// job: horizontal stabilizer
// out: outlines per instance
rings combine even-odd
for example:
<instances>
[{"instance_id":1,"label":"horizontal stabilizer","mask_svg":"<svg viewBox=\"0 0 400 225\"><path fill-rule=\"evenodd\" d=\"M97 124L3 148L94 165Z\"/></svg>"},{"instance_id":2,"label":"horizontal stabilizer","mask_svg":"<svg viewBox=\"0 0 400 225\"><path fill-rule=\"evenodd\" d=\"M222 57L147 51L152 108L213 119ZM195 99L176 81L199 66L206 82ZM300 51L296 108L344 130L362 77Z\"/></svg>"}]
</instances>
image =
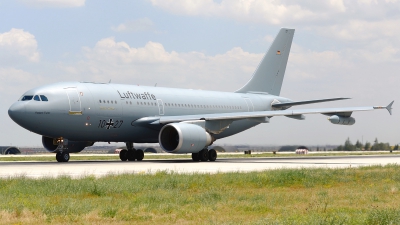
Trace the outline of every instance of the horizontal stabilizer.
<instances>
[{"instance_id":1,"label":"horizontal stabilizer","mask_svg":"<svg viewBox=\"0 0 400 225\"><path fill-rule=\"evenodd\" d=\"M326 102L333 101L342 100L351 99L349 98L332 98L328 99L322 99L312 100L300 101L292 102L282 103L278 103L272 104L272 107L279 108L285 107L289 107L299 105L311 104L316 103Z\"/></svg>"}]
</instances>

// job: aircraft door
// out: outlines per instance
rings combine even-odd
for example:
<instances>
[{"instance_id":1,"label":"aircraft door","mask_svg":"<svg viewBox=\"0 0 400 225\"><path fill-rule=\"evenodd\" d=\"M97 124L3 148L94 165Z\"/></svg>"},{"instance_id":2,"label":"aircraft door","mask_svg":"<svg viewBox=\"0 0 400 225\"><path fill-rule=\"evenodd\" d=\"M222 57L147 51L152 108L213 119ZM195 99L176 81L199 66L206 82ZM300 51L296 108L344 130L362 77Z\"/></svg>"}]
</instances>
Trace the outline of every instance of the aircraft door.
<instances>
[{"instance_id":1,"label":"aircraft door","mask_svg":"<svg viewBox=\"0 0 400 225\"><path fill-rule=\"evenodd\" d=\"M248 111L250 112L254 111L254 107L251 100L249 99L251 98L243 98L245 101L248 107Z\"/></svg>"},{"instance_id":2,"label":"aircraft door","mask_svg":"<svg viewBox=\"0 0 400 225\"><path fill-rule=\"evenodd\" d=\"M159 109L159 115L164 115L164 108L163 101L161 99L157 99L157 101Z\"/></svg>"},{"instance_id":3,"label":"aircraft door","mask_svg":"<svg viewBox=\"0 0 400 225\"><path fill-rule=\"evenodd\" d=\"M76 88L65 88L66 92L69 102L70 109L69 110L69 114L72 115L82 115L81 104L80 97L78 93Z\"/></svg>"}]
</instances>

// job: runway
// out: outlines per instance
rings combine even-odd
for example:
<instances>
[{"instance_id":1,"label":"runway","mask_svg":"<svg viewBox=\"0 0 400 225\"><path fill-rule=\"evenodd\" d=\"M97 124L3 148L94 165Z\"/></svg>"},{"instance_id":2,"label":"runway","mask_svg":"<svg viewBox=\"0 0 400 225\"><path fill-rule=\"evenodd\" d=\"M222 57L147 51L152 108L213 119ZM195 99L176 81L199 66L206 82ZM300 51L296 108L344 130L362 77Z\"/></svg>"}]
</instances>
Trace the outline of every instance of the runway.
<instances>
[{"instance_id":1,"label":"runway","mask_svg":"<svg viewBox=\"0 0 400 225\"><path fill-rule=\"evenodd\" d=\"M189 159L167 160L144 160L140 162L100 161L71 161L67 163L49 162L0 162L0 177L3 178L20 176L24 176L32 178L67 176L77 178L92 175L98 177L110 174L135 173L154 173L160 171L168 171L180 173L206 173L229 172L244 172L269 170L283 168L344 168L366 166L377 165L398 164L400 161L400 155L378 155L376 156L343 156L321 157L312 156L296 157L272 158L268 157L264 158L223 158L219 159L215 162L193 162Z\"/></svg>"}]
</instances>

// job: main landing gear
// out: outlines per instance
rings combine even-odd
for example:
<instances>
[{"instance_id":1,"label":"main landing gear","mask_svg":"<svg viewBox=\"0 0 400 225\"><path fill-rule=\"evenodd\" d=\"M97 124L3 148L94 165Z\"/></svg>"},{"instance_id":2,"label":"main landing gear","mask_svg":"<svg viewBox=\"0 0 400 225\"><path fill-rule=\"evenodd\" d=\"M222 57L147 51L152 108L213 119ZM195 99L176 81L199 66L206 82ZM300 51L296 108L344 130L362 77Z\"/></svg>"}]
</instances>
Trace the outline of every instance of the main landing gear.
<instances>
[{"instance_id":1,"label":"main landing gear","mask_svg":"<svg viewBox=\"0 0 400 225\"><path fill-rule=\"evenodd\" d=\"M217 157L217 153L216 150L213 149L209 150L205 148L198 153L192 153L192 160L197 162L200 161L216 161Z\"/></svg>"},{"instance_id":2,"label":"main landing gear","mask_svg":"<svg viewBox=\"0 0 400 225\"><path fill-rule=\"evenodd\" d=\"M135 150L137 149L133 148L133 143L131 142L127 142L126 144L127 150L124 149L120 151L119 156L122 162L123 161L133 161L137 160L138 161L142 161L144 157L144 153L143 150L139 149Z\"/></svg>"}]
</instances>

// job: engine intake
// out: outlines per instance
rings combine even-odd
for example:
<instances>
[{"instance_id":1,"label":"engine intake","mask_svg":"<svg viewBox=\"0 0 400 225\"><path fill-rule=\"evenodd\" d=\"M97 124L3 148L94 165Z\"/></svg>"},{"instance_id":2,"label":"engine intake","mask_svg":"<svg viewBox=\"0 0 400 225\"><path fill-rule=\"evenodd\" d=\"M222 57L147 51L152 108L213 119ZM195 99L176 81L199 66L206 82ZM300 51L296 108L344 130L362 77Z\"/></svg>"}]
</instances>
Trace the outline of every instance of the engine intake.
<instances>
[{"instance_id":1,"label":"engine intake","mask_svg":"<svg viewBox=\"0 0 400 225\"><path fill-rule=\"evenodd\" d=\"M327 119L331 122L331 123L341 125L351 125L355 124L355 119L352 117L346 117L335 115L332 116Z\"/></svg>"},{"instance_id":2,"label":"engine intake","mask_svg":"<svg viewBox=\"0 0 400 225\"><path fill-rule=\"evenodd\" d=\"M213 142L213 137L202 127L194 124L182 123L172 123L164 126L161 130L159 134L159 141L161 148L167 152L172 153L197 153L205 147L209 145Z\"/></svg>"}]
</instances>

